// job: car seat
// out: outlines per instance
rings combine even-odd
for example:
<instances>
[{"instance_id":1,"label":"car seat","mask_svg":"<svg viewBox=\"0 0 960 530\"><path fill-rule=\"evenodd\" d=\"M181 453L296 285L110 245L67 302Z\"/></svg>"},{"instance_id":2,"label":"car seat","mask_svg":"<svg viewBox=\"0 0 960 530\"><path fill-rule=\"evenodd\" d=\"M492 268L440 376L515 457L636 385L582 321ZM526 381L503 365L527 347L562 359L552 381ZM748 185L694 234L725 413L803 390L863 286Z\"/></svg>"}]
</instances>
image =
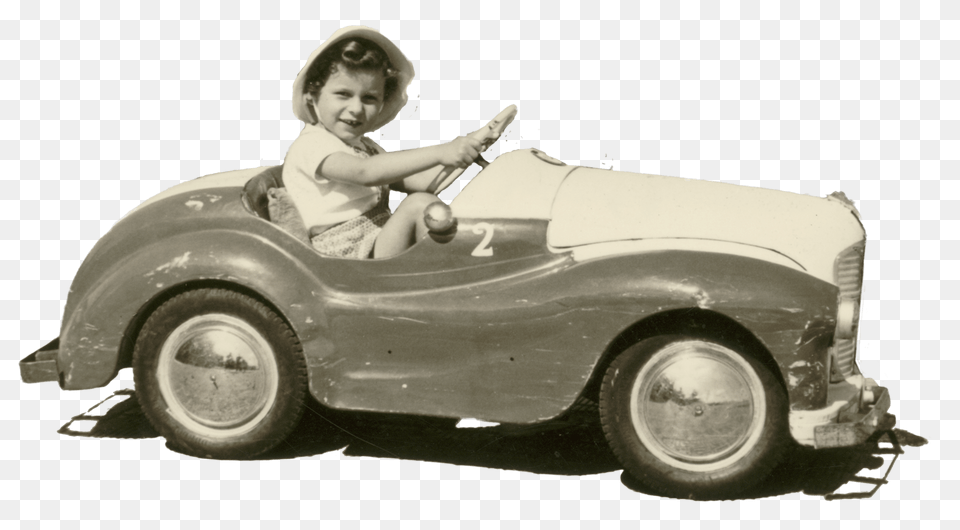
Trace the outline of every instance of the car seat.
<instances>
[{"instance_id":1,"label":"car seat","mask_svg":"<svg viewBox=\"0 0 960 530\"><path fill-rule=\"evenodd\" d=\"M270 220L269 207L269 190L275 188L283 188L282 171L283 166L279 165L267 169L250 179L244 186L242 196L242 201L245 207L258 216L266 220Z\"/></svg>"}]
</instances>

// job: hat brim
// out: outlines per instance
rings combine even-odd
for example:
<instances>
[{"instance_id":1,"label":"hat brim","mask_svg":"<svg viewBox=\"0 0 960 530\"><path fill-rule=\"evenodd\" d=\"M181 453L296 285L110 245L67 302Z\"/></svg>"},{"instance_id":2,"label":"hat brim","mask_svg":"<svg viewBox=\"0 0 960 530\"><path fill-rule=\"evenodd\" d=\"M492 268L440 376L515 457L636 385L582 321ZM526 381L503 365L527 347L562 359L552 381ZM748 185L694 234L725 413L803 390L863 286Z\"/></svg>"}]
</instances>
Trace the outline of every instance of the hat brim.
<instances>
[{"instance_id":1,"label":"hat brim","mask_svg":"<svg viewBox=\"0 0 960 530\"><path fill-rule=\"evenodd\" d=\"M407 95L406 91L415 74L412 64L395 44L375 29L363 26L348 26L337 31L310 55L293 83L292 103L293 111L297 118L306 123L311 124L315 123L304 93L304 88L307 73L320 55L329 47L342 40L352 38L364 38L373 42L382 48L387 55L392 67L398 71L397 80L397 89L385 103L376 120L372 122L370 131L377 130L387 123L393 120L407 102Z\"/></svg>"}]
</instances>

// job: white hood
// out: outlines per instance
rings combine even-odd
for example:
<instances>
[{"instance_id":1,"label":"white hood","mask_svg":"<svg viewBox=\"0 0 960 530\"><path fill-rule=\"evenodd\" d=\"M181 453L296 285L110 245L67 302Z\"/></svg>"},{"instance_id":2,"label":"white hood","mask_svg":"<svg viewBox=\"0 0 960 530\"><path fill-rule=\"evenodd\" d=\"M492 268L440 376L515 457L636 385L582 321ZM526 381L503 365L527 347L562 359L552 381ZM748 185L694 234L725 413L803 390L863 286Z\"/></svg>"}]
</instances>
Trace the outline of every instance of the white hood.
<instances>
[{"instance_id":1,"label":"white hood","mask_svg":"<svg viewBox=\"0 0 960 530\"><path fill-rule=\"evenodd\" d=\"M714 249L717 241L771 250L794 261L810 274L833 284L833 261L841 251L864 238L864 232L853 208L839 201L780 191L707 181L584 168L578 168L565 177L556 195L547 236L549 246L562 249L615 241L644 240L648 249L652 240L663 240L666 248L675 240L702 241Z\"/></svg>"}]
</instances>

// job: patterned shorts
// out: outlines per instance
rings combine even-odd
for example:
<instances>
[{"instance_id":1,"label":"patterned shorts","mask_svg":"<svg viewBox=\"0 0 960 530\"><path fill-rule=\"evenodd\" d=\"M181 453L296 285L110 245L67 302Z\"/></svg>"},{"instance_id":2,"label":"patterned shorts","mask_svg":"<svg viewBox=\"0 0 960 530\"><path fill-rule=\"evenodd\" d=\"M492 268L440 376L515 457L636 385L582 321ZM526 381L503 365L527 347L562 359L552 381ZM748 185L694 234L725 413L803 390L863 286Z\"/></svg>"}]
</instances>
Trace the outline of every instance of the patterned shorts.
<instances>
[{"instance_id":1,"label":"patterned shorts","mask_svg":"<svg viewBox=\"0 0 960 530\"><path fill-rule=\"evenodd\" d=\"M375 242L384 225L391 216L389 205L389 193L381 193L381 200L374 208L357 217L330 228L323 232L312 237L311 241L313 248L321 254L344 258L363 259L372 257Z\"/></svg>"}]
</instances>

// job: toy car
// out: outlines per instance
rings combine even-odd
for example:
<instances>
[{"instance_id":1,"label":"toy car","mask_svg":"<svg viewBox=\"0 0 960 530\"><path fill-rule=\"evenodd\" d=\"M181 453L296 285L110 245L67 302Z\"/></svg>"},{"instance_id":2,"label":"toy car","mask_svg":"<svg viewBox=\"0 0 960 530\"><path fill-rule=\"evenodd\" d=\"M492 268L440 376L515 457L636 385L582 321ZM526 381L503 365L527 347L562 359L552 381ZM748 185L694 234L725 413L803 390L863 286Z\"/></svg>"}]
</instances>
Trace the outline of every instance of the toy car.
<instances>
[{"instance_id":1,"label":"toy car","mask_svg":"<svg viewBox=\"0 0 960 530\"><path fill-rule=\"evenodd\" d=\"M859 373L855 360L865 237L855 206L837 193L825 199L737 185L569 166L533 148L504 154L473 178L451 204L427 212L433 231L404 253L388 259L353 260L323 256L268 219L267 190L281 184L279 168L230 171L180 184L143 203L114 226L89 253L72 284L58 340L20 361L23 382L57 381L65 391L105 386L124 366L133 368L138 397L149 420L171 445L189 454L214 458L251 458L282 442L296 425L310 396L331 409L476 419L505 424L533 424L561 416L581 399L598 403L600 422L612 449L630 475L669 496L715 496L740 491L764 477L793 442L817 448L858 445L890 418L888 392Z\"/></svg>"}]
</instances>

